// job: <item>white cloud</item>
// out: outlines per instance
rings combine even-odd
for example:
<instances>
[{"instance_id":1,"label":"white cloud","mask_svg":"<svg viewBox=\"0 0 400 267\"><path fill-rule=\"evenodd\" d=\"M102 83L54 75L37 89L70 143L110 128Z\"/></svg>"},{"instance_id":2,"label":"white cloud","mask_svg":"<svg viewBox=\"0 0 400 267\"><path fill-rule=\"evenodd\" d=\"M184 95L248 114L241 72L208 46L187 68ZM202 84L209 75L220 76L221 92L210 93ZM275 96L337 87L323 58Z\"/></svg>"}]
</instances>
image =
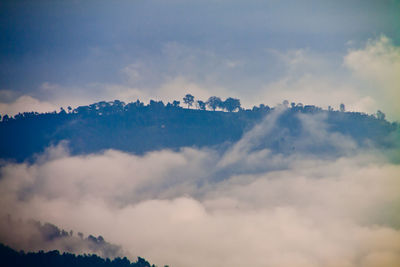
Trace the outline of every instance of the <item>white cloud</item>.
<instances>
[{"instance_id":1,"label":"white cloud","mask_svg":"<svg viewBox=\"0 0 400 267\"><path fill-rule=\"evenodd\" d=\"M271 51L284 65L285 74L279 76L273 81L267 82L256 96L252 99L247 96L245 103L250 104L260 101L273 106L286 100L325 107L331 106L338 109L340 103L345 103L347 110L374 113L379 109L388 114L389 120L398 120L400 112L397 99L400 99L400 48L396 46L387 37L383 36L378 39L369 40L364 47L350 50L345 55L319 53L306 49L302 49L284 52Z\"/></svg>"},{"instance_id":2,"label":"white cloud","mask_svg":"<svg viewBox=\"0 0 400 267\"><path fill-rule=\"evenodd\" d=\"M7 114L12 116L21 112L29 112L33 111L38 112L50 112L55 110L59 110L57 109L60 108L49 102L43 101L41 101L28 95L23 95L11 102L0 102L0 114L3 114L1 115Z\"/></svg>"},{"instance_id":3,"label":"white cloud","mask_svg":"<svg viewBox=\"0 0 400 267\"><path fill-rule=\"evenodd\" d=\"M361 90L358 82L351 78L341 65L341 54L327 54L319 53L306 49L299 49L285 52L270 50L269 52L274 55L283 66L284 72L273 80L264 84L256 95L252 99L248 99L250 103L259 102L263 102L269 105L274 106L280 103L285 99L291 102L314 105L325 108L329 106L338 109L341 102L346 104L347 110L372 113L376 111L377 105L373 98L365 93Z\"/></svg>"},{"instance_id":4,"label":"white cloud","mask_svg":"<svg viewBox=\"0 0 400 267\"><path fill-rule=\"evenodd\" d=\"M396 176L400 168L386 163L372 163L377 159L364 157L344 158L337 161L310 161L299 159L293 161L290 168L286 170L249 175L233 176L221 183L208 186L204 196L196 197L196 185L200 180L190 171L194 159L184 153L163 152L142 158L113 151L84 158L67 157L31 166L16 165L3 168L2 189L2 212L9 212L15 216L25 216L53 222L66 228L102 235L108 240L122 245L133 254L141 255L158 264L170 264L174 266L219 266L226 264L233 266L253 265L295 266L358 266L359 262L398 262L395 256L400 252L400 232L389 225L400 221L395 209L400 203L398 195L399 181ZM187 184L192 190L174 188L175 193L166 199L159 197L170 190L168 180L178 179L173 187L180 183ZM388 218L382 225L381 210L389 210ZM23 191L33 191L33 196L22 199ZM178 168L183 175L175 177ZM134 200L137 195L143 195L141 199ZM4 170L10 175L4 177Z\"/></svg>"},{"instance_id":5,"label":"white cloud","mask_svg":"<svg viewBox=\"0 0 400 267\"><path fill-rule=\"evenodd\" d=\"M378 39L369 41L364 48L351 50L344 58L344 63L353 73L355 77L363 80L368 91L371 95L379 104L381 109L388 112L388 114L391 118L400 119L400 106L398 103L398 99L400 99L400 47L394 45L391 40L384 36L382 36Z\"/></svg>"},{"instance_id":6,"label":"white cloud","mask_svg":"<svg viewBox=\"0 0 400 267\"><path fill-rule=\"evenodd\" d=\"M274 106L279 103L281 103L284 99L298 103L309 104L326 108L330 105L338 110L340 103L344 103L348 106L350 110L366 112L370 112L371 103L367 100L370 99L363 97L357 89L350 84L344 84L332 77L325 76L318 76L306 74L306 75L297 78L293 78L289 76L275 82L269 83L264 89L261 98L270 105Z\"/></svg>"}]
</instances>

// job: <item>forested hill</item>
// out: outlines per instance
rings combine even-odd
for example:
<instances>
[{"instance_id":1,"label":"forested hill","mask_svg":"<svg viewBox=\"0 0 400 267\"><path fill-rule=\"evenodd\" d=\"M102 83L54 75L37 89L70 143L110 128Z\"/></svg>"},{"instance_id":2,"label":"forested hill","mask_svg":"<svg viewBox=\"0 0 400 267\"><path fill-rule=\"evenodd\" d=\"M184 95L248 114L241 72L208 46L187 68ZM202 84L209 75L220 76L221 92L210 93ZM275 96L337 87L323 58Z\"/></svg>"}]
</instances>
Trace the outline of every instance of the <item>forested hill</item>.
<instances>
[{"instance_id":1,"label":"forested hill","mask_svg":"<svg viewBox=\"0 0 400 267\"><path fill-rule=\"evenodd\" d=\"M33 267L62 267L66 266L85 267L155 267L155 265L151 265L144 259L139 257L136 262L131 262L126 258L104 259L94 254L77 255L69 253L61 253L57 250L46 252L43 251L26 253L22 251L18 252L0 243L0 265L6 267L24 267L28 266Z\"/></svg>"},{"instance_id":2,"label":"forested hill","mask_svg":"<svg viewBox=\"0 0 400 267\"><path fill-rule=\"evenodd\" d=\"M112 102L101 102L86 106L56 112L39 114L33 112L19 114L13 117L3 116L0 126L0 158L21 161L31 158L37 153L42 153L48 146L55 145L64 140L68 142L68 146L72 154L91 153L107 149L116 149L138 154L161 149L178 149L182 147L202 147L206 146L223 147L240 139L242 135L265 117L273 114L276 109L263 105L246 110L237 105L234 109L228 108L224 111L216 106L211 106L210 111L203 105L198 105L198 109L180 107L179 102L175 101L166 105L162 102L151 101L148 106L139 101L126 104L117 100ZM362 145L369 144L389 147L394 145L393 136L398 135L398 124L387 122L381 112L378 116L344 111L344 105L342 111L324 110L318 107L284 103L279 109L284 109L276 123L279 129L264 146L278 152L284 148L281 143L294 138L306 127L300 121L300 114L321 115L324 119L328 130L350 136L358 143Z\"/></svg>"},{"instance_id":3,"label":"forested hill","mask_svg":"<svg viewBox=\"0 0 400 267\"><path fill-rule=\"evenodd\" d=\"M9 215L0 218L0 266L14 267L21 266L39 267L49 266L56 267L67 266L120 267L157 267L154 265L150 265L145 259L138 257L136 262L132 262L126 258L126 252L119 246L108 242L101 236L96 237L92 235L85 236L82 232L76 233L59 228L55 225L47 222L45 224L35 220L14 219Z\"/></svg>"}]
</instances>

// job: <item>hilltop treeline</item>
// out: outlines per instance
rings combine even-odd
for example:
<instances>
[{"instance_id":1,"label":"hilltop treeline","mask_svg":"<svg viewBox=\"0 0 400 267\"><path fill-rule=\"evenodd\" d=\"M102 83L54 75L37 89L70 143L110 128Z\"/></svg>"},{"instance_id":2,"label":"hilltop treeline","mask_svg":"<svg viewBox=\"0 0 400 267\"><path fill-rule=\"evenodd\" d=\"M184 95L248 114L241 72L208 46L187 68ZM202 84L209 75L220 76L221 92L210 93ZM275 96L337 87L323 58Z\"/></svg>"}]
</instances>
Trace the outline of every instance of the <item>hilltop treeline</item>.
<instances>
[{"instance_id":1,"label":"hilltop treeline","mask_svg":"<svg viewBox=\"0 0 400 267\"><path fill-rule=\"evenodd\" d=\"M17 250L42 250L46 251L56 249L64 252L75 253L83 253L96 254L102 257L111 258L121 257L125 254L120 246L109 243L101 236L96 237L92 235L85 237L83 233L80 232L76 233L58 228L55 224L47 223L42 224L41 222L33 220L26 221L22 220L14 220L9 216L0 219L0 242L8 245Z\"/></svg>"},{"instance_id":2,"label":"hilltop treeline","mask_svg":"<svg viewBox=\"0 0 400 267\"><path fill-rule=\"evenodd\" d=\"M60 253L59 251L55 250L47 252L42 251L36 252L30 252L26 253L23 251L18 252L0 243L0 265L6 267L24 267L28 266L33 267L68 267L66 266L83 267L155 267L155 265L150 265L145 259L138 257L137 262L130 262L126 257L122 258L116 258L111 260L108 258L104 259L94 254L77 255L69 253Z\"/></svg>"},{"instance_id":3,"label":"hilltop treeline","mask_svg":"<svg viewBox=\"0 0 400 267\"><path fill-rule=\"evenodd\" d=\"M150 265L145 259L138 257L137 262L131 262L124 256L125 254L121 247L108 242L101 236L96 237L92 235L85 236L80 232L76 233L62 229L51 223L44 223L34 220L15 220L9 215L0 219L0 266L10 267L27 266L60 266L64 266L123 267L155 267L155 265Z\"/></svg>"},{"instance_id":4,"label":"hilltop treeline","mask_svg":"<svg viewBox=\"0 0 400 267\"><path fill-rule=\"evenodd\" d=\"M195 100L193 96L189 94L183 98L183 103L190 107L194 106L197 108L182 108L179 101L165 104L161 101L151 100L147 106L139 100L127 104L118 100L107 102L103 101L74 109L70 108L58 112L46 113L27 112L18 114L13 117L4 116L0 125L0 157L4 159L10 159L21 161L31 158L36 154L42 152L48 147L66 141L72 154L92 153L106 149L116 149L136 154L140 154L150 151L164 149L178 149L186 146L193 147L216 146L220 147L238 141L242 135L265 117L272 113L278 107L270 107L262 104L251 109L242 109L239 99L229 98L223 101L217 97L210 97L207 101ZM299 120L299 114L323 114L329 131L335 131L351 137L360 144L371 144L381 146L392 146L393 137L399 129L397 124L386 121L383 113L379 111L376 115L370 115L354 112L346 112L343 104L338 111L331 108L324 110L315 106L285 101L278 108L284 111L277 122L278 127L286 130L280 132L294 136L300 131L302 126ZM275 144L271 148L280 153L280 146ZM286 136L275 136L283 140Z\"/></svg>"}]
</instances>

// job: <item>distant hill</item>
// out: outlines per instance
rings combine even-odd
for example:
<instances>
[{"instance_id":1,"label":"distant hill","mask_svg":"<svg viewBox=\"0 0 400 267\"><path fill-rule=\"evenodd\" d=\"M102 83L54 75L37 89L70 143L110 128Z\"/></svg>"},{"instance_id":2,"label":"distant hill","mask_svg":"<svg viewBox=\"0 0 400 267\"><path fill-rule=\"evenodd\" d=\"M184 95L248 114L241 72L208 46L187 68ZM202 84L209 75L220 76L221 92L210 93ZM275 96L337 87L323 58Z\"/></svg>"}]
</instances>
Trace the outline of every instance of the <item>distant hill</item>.
<instances>
[{"instance_id":1,"label":"distant hill","mask_svg":"<svg viewBox=\"0 0 400 267\"><path fill-rule=\"evenodd\" d=\"M265 117L273 113L277 109L262 105L249 110L240 109L236 112L212 111L201 109L187 109L175 104L165 104L161 102L151 101L149 105L145 105L139 101L127 104L117 100L112 102L99 102L91 105L79 107L73 110L39 114L34 112L18 114L12 118L5 115L0 123L0 158L21 161L31 159L34 154L43 152L49 146L56 145L63 140L67 141L71 154L95 153L107 149L116 149L137 154L141 154L151 151L163 149L178 149L182 147L213 147L222 149L228 145L239 140L245 132L251 129ZM282 131L276 131L264 145L276 152L285 152L281 142L295 138L304 126L300 122L299 114L323 115L325 122L329 131L341 133L352 138L361 146L370 145L381 147L392 147L398 144L398 137L399 127L397 123L390 123L383 118L361 113L327 110L312 106L293 105L285 108L276 123Z\"/></svg>"},{"instance_id":2,"label":"distant hill","mask_svg":"<svg viewBox=\"0 0 400 267\"><path fill-rule=\"evenodd\" d=\"M42 223L38 221L32 220L25 221L20 219L16 220L12 219L10 215L0 218L0 242L9 246L17 250L34 251L45 250L43 251L58 250L62 252L95 254L105 258L115 258L124 256L126 254L121 247L117 245L109 243L101 236L96 237L92 235L85 237L83 233L73 233L73 231L66 231L57 227L56 225L49 223Z\"/></svg>"},{"instance_id":3,"label":"distant hill","mask_svg":"<svg viewBox=\"0 0 400 267\"><path fill-rule=\"evenodd\" d=\"M0 266L10 267L25 266L61 266L66 266L121 267L155 267L139 256L137 262L131 262L125 257L125 253L120 246L115 245L108 242L101 236L96 237L92 235L85 237L83 233L75 233L58 228L56 225L49 223L42 223L38 221L32 220L25 221L20 219L14 220L10 215L5 217L0 217Z\"/></svg>"},{"instance_id":4,"label":"distant hill","mask_svg":"<svg viewBox=\"0 0 400 267\"><path fill-rule=\"evenodd\" d=\"M150 265L145 259L139 257L136 262L130 262L126 257L122 258L116 258L112 260L108 259L104 259L94 254L77 255L69 253L61 253L56 250L45 252L43 251L26 253L22 251L18 252L0 243L0 265L6 267L24 267L28 266L33 267L55 267L53 266L62 267L72 267L70 266L79 267L150 267L154 267L154 265Z\"/></svg>"}]
</instances>

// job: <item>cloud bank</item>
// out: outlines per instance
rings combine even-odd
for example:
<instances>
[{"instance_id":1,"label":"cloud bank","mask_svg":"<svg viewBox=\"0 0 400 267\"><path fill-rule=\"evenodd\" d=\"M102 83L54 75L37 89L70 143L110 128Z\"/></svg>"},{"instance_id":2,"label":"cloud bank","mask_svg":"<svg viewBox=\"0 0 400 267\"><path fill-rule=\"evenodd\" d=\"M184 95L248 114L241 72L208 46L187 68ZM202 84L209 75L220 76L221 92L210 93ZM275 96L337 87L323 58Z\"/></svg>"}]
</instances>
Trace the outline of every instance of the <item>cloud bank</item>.
<instances>
[{"instance_id":1,"label":"cloud bank","mask_svg":"<svg viewBox=\"0 0 400 267\"><path fill-rule=\"evenodd\" d=\"M45 101L41 101L31 96L27 95L23 95L10 102L0 102L0 114L3 115L7 114L13 116L21 112L29 112L33 111L38 112L51 112L57 110L60 108L51 103ZM3 95L7 93L3 91Z\"/></svg>"},{"instance_id":2,"label":"cloud bank","mask_svg":"<svg viewBox=\"0 0 400 267\"><path fill-rule=\"evenodd\" d=\"M99 154L70 156L65 146L52 147L32 163L5 163L1 168L0 191L1 214L52 222L63 228L102 236L111 243L119 244L133 255L139 255L158 265L169 264L173 266L340 266L398 266L400 262L400 217L398 211L400 204L400 166L392 163L381 152L360 150L347 137L330 132L324 127L323 118L308 115L302 118L304 131L297 140L305 147L287 155L277 154L267 150L259 150L257 145L275 130L275 119L281 116L278 112L247 133L241 140L223 153L209 149L184 148L177 152L165 150L137 156L110 149ZM340 152L327 155L312 147L328 147Z\"/></svg>"},{"instance_id":3,"label":"cloud bank","mask_svg":"<svg viewBox=\"0 0 400 267\"><path fill-rule=\"evenodd\" d=\"M371 95L380 105L384 110L397 119L399 120L400 108L396 99L400 99L400 47L393 45L392 41L385 36L382 36L375 40L369 40L364 49L354 49L349 52L344 59L344 64L353 72L354 76L363 80L369 91L371 91Z\"/></svg>"}]
</instances>

